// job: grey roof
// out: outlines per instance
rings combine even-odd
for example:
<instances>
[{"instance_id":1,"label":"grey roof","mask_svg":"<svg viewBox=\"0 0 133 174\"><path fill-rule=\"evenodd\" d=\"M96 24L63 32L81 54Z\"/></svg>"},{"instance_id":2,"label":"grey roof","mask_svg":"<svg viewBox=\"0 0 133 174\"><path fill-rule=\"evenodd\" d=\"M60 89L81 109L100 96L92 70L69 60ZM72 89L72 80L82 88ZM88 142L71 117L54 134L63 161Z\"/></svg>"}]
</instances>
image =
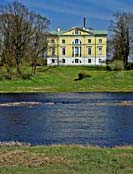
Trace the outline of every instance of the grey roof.
<instances>
[{"instance_id":1,"label":"grey roof","mask_svg":"<svg viewBox=\"0 0 133 174\"><path fill-rule=\"evenodd\" d=\"M91 32L97 35L97 34L100 35L100 34L103 35L107 35L108 33L108 31L104 30L90 30L90 32Z\"/></svg>"},{"instance_id":2,"label":"grey roof","mask_svg":"<svg viewBox=\"0 0 133 174\"><path fill-rule=\"evenodd\" d=\"M62 35L66 32L70 31L77 28L80 30L85 31L92 34L97 35L107 35L108 33L108 31L106 30L94 30L90 29L92 30L85 28L86 29L77 27L72 27L71 29L64 31L65 30L56 31L58 30L54 31L51 31L48 33L56 35Z\"/></svg>"}]
</instances>

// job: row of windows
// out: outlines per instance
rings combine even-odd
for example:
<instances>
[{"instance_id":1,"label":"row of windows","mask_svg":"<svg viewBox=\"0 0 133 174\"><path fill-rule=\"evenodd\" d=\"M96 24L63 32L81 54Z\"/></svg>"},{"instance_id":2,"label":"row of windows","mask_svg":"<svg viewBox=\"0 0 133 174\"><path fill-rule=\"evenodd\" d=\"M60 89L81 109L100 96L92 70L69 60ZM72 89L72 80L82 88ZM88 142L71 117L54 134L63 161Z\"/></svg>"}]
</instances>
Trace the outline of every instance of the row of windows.
<instances>
[{"instance_id":1,"label":"row of windows","mask_svg":"<svg viewBox=\"0 0 133 174\"><path fill-rule=\"evenodd\" d=\"M100 45L102 43L102 39L99 39L98 42ZM92 43L92 40L90 39L88 39L88 43Z\"/></svg>"},{"instance_id":2,"label":"row of windows","mask_svg":"<svg viewBox=\"0 0 133 174\"><path fill-rule=\"evenodd\" d=\"M81 60L77 59L76 59L71 63L82 63ZM62 59L62 63L66 63L66 60L64 59ZM92 60L90 59L88 59L88 63L92 63ZM103 63L102 59L97 60L100 62L98 63ZM52 63L56 63L55 59L52 59Z\"/></svg>"},{"instance_id":3,"label":"row of windows","mask_svg":"<svg viewBox=\"0 0 133 174\"><path fill-rule=\"evenodd\" d=\"M81 52L81 47L72 47L72 56L77 56L81 57L82 51ZM101 55L102 55L103 51L103 48L102 47L98 47L98 54ZM92 49L93 48L89 47L87 49L87 54L90 55L92 54ZM64 46L62 49L62 55L66 55L66 49ZM52 52L51 50L53 56L54 54L55 56L55 48L52 48Z\"/></svg>"},{"instance_id":4,"label":"row of windows","mask_svg":"<svg viewBox=\"0 0 133 174\"><path fill-rule=\"evenodd\" d=\"M66 63L66 60L64 59L62 59L62 63ZM55 59L52 59L52 63L56 63Z\"/></svg>"},{"instance_id":5,"label":"row of windows","mask_svg":"<svg viewBox=\"0 0 133 174\"><path fill-rule=\"evenodd\" d=\"M82 44L82 43L79 39L75 39L72 43L73 44ZM65 39L62 39L62 43L65 44L66 43ZM98 42L99 43L101 44L102 43L102 39L99 39ZM92 40L90 39L88 39L88 43L92 43ZM55 43L55 40L53 39L52 38L51 43Z\"/></svg>"}]
</instances>

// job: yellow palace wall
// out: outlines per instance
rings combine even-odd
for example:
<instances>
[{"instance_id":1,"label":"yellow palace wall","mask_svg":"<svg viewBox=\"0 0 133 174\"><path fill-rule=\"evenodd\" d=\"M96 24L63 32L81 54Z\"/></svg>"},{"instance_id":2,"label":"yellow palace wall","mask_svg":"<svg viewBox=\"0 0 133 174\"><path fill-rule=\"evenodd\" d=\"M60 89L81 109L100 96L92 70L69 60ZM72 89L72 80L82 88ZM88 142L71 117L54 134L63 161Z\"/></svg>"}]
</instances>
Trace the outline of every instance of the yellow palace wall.
<instances>
[{"instance_id":1,"label":"yellow palace wall","mask_svg":"<svg viewBox=\"0 0 133 174\"><path fill-rule=\"evenodd\" d=\"M57 34L51 34L48 38L48 61L47 61L49 65L52 64L59 64L59 63L63 65L78 65L82 64L86 65L93 64L105 64L106 60L107 38L107 34L103 33L105 34L99 33L101 34L95 34L88 30L88 31L83 30L76 28L75 28L60 34L60 32L57 32ZM76 53L79 52L78 54L73 55L74 53L73 48L75 49ZM91 49L91 53L88 53L88 48ZM62 52L63 47L65 50L65 54L63 54L63 50ZM62 59L65 59L64 63L62 63ZM99 48L103 50L99 52ZM78 31L78 35L77 33L75 34L76 31ZM76 60L76 62L75 59L77 59L79 60L79 62ZM75 43L78 41L80 43ZM91 59L91 61L89 60L88 62L88 59ZM55 61L51 60L54 59L55 59ZM51 50L55 49L54 50L54 51ZM62 41L64 40L65 42ZM79 48L74 48L77 47ZM91 43L90 41L91 39Z\"/></svg>"}]
</instances>

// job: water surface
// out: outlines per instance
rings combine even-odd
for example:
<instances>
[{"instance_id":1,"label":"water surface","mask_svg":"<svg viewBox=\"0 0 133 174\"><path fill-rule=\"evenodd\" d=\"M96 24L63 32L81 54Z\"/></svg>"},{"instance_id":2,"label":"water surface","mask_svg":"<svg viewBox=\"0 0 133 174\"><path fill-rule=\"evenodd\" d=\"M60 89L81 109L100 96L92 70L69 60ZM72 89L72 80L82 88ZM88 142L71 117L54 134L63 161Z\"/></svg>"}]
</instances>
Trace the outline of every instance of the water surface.
<instances>
[{"instance_id":1,"label":"water surface","mask_svg":"<svg viewBox=\"0 0 133 174\"><path fill-rule=\"evenodd\" d=\"M53 144L76 144L89 145L110 146L125 145L129 145L133 144L133 93L49 93L47 94L0 94L0 141L21 141L30 143L35 145L38 144L42 144L46 145Z\"/></svg>"}]
</instances>

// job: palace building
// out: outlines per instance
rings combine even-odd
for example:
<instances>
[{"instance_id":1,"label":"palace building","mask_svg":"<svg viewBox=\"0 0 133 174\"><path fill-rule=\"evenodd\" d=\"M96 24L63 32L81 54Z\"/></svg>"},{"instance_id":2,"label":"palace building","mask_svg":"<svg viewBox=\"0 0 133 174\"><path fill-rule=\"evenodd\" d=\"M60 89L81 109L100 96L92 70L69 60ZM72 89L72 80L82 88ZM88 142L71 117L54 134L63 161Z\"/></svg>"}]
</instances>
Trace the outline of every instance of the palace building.
<instances>
[{"instance_id":1,"label":"palace building","mask_svg":"<svg viewBox=\"0 0 133 174\"><path fill-rule=\"evenodd\" d=\"M72 28L67 31L63 31L59 28L55 31L49 33L48 36L48 43L47 60L47 64L48 66L57 65L105 65L106 63L106 59L107 39L107 31L93 30L88 29L84 26L83 28L75 27Z\"/></svg>"}]
</instances>

